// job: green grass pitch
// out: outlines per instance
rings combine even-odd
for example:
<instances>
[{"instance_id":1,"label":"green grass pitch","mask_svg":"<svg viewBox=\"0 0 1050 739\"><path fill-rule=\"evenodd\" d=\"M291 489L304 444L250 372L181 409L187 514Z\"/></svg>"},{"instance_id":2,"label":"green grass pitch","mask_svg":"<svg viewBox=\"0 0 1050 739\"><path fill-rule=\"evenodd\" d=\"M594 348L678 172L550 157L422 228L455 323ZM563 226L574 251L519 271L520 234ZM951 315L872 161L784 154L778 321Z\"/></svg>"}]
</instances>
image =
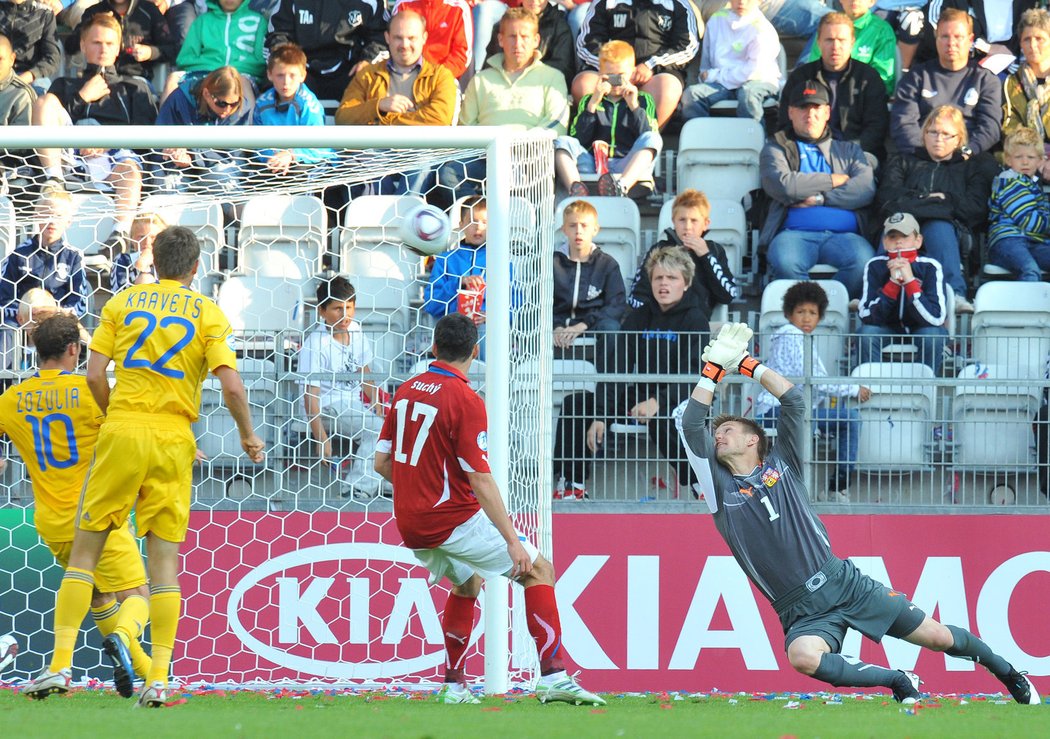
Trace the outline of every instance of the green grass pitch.
<instances>
[{"instance_id":1,"label":"green grass pitch","mask_svg":"<svg viewBox=\"0 0 1050 739\"><path fill-rule=\"evenodd\" d=\"M759 695L737 694L691 695L683 694L607 695L608 706L601 708L555 704L541 705L529 694L485 698L480 705L443 706L433 702L433 694L369 692L354 695L341 691L295 691L249 692L195 691L173 695L176 706L128 714L134 701L122 699L110 691L82 689L38 702L30 700L13 688L0 689L0 733L5 739L139 736L151 738L204 739L210 737L274 737L296 739L327 737L539 738L638 737L768 737L776 739L791 737L949 737L1009 737L1013 739L1050 736L1050 711L1047 706L1021 706L993 696L931 697L912 707L901 707L886 695Z\"/></svg>"}]
</instances>

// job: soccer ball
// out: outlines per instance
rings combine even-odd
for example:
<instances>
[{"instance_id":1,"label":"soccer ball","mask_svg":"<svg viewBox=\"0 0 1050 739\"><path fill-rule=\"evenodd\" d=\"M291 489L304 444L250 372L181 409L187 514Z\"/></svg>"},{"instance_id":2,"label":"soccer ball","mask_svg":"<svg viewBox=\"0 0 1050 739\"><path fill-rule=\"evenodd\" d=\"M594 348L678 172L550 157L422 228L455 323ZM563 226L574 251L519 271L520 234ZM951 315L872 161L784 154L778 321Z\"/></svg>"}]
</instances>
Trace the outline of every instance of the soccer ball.
<instances>
[{"instance_id":1,"label":"soccer ball","mask_svg":"<svg viewBox=\"0 0 1050 739\"><path fill-rule=\"evenodd\" d=\"M0 637L0 670L4 669L13 662L18 652L19 648L17 640L13 634L7 634Z\"/></svg>"},{"instance_id":2,"label":"soccer ball","mask_svg":"<svg viewBox=\"0 0 1050 739\"><path fill-rule=\"evenodd\" d=\"M406 247L423 256L432 256L445 251L451 242L452 227L446 212L427 203L414 208L403 217L399 225L400 237Z\"/></svg>"}]
</instances>

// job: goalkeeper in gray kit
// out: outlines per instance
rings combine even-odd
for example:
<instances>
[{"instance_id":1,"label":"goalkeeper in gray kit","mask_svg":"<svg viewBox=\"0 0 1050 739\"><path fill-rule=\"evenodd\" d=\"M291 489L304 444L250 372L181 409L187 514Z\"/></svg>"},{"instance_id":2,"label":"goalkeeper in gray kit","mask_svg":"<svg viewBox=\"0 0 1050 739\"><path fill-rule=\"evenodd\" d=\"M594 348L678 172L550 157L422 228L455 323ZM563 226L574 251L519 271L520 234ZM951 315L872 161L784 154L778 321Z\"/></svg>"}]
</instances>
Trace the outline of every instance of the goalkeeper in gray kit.
<instances>
[{"instance_id":1,"label":"goalkeeper in gray kit","mask_svg":"<svg viewBox=\"0 0 1050 739\"><path fill-rule=\"evenodd\" d=\"M914 673L871 665L840 653L847 628L852 627L877 643L887 634L936 651L980 663L1004 684L1018 704L1039 704L1040 697L1031 681L977 637L963 628L941 624L925 614L903 595L862 574L850 561L834 556L824 525L811 509L802 471L802 445L808 443L810 433L802 389L747 354L752 331L745 323L727 324L704 351L702 376L687 402L679 428L691 466L699 479L718 530L747 576L771 603L783 626L788 660L797 671L836 686L889 688L898 702L909 705L919 700L919 678ZM773 451L761 426L748 418L723 415L709 420L716 384L734 370L758 382L782 403Z\"/></svg>"}]
</instances>

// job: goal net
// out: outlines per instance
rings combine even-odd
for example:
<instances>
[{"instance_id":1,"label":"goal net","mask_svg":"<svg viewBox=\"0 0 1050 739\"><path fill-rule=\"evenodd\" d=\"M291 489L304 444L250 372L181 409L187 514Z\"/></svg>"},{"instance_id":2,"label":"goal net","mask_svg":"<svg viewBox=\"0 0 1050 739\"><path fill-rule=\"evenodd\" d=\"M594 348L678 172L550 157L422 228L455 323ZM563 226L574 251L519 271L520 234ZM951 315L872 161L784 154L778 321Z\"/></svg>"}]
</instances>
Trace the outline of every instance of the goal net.
<instances>
[{"instance_id":1,"label":"goal net","mask_svg":"<svg viewBox=\"0 0 1050 739\"><path fill-rule=\"evenodd\" d=\"M453 245L487 230L483 352L470 377L489 408L489 456L515 524L550 557L550 350L553 214L552 142L548 136L483 128L82 128L5 130L0 201L0 245L8 256L61 215L51 200L72 201L72 213L62 239L83 261L61 261L15 286L14 306L29 283L46 288L92 331L103 304L125 285L150 272L143 243L151 223L181 224L196 232L203 249L195 288L217 300L233 326L256 429L269 446L266 463L254 466L244 458L216 381L206 380L196 435L207 460L195 472L190 532L182 550L183 613L173 661L173 678L184 683L398 685L440 683L445 658L440 617L448 590L427 585L427 573L400 544L388 488L361 479L381 418L360 416L351 421L325 409L326 392L356 394L362 381L387 392L426 367L435 315L471 307L431 286L433 261L405 249L398 231L405 214L424 201L447 210L454 229ZM11 446L0 482L0 634L15 634L22 652L0 681L34 677L51 651L54 595L62 574L33 528L33 495L24 466ZM524 591L502 579L486 583L465 665L470 678L495 693L535 677L535 651L524 621ZM305 339L320 328L316 286L338 272L356 287L356 320L366 341L327 362L301 366ZM3 379L8 385L35 371L25 329L9 318L4 329ZM88 621L75 653L74 678L108 678L97 629ZM317 393L328 446L319 444L303 399L307 392ZM43 168L37 150L59 149L62 170ZM58 179L70 197L52 193ZM77 291L80 264L86 287ZM467 198L484 196L485 209Z\"/></svg>"}]
</instances>

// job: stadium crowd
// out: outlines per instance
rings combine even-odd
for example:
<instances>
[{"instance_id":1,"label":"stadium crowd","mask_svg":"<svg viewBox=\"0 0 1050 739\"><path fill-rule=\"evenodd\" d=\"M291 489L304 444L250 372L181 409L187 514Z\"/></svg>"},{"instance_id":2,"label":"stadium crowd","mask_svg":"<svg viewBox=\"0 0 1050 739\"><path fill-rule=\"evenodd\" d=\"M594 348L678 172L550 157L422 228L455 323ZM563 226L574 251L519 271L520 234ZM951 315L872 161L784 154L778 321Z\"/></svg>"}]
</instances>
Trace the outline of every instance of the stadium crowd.
<instances>
[{"instance_id":1,"label":"stadium crowd","mask_svg":"<svg viewBox=\"0 0 1050 739\"><path fill-rule=\"evenodd\" d=\"M593 243L602 215L583 207L564 209L564 241L555 258L555 346L568 352L582 334L647 328L674 307L687 317L660 330L705 333L716 309L742 296L723 246L705 239L712 209L704 192L659 192L654 170L666 145L685 144L683 124L691 119L725 115L756 120L768 136L760 157L761 188L747 199L751 226L761 234L750 250L762 280L808 280L821 265L846 287L868 335L940 331L948 310L972 313L975 287L986 264L1019 281L1041 280L1050 265L1050 211L1040 178L1050 175L1050 13L1035 2L1000 4L939 0L919 9L890 0L591 0L400 0L387 6L358 0L74 0L2 0L0 4L0 119L6 125L501 125L554 131L556 186L568 197L621 196L649 206L674 198L673 223L641 261L624 269ZM17 328L17 310L28 289L44 288L83 317L87 298L86 268L107 271L112 292L155 278L146 233L160 218L140 206L152 192L223 194L249 177L290 178L339 156L324 148L264 149L238 163L214 150L176 148L151 151L41 148L34 153L0 152L0 195L38 207L17 211L24 240L3 261L0 294L6 327ZM425 194L443 207L481 193L483 162L474 160L383 178L372 191ZM97 244L67 243L68 191L101 191L113 197L112 232ZM440 259L444 294L475 287L484 274L483 222L480 246L468 242L471 259ZM604 402L580 398L579 429L558 440L567 450L599 447ZM611 385L600 390L612 408L628 403L628 415L669 417L667 387L628 401ZM638 370L662 366L645 347L607 348L601 344L596 364ZM666 282L670 263L675 300L656 290L654 268ZM581 485L578 460L565 463L567 490ZM651 252L662 247L683 251L678 262ZM930 350L927 362L939 372L940 353Z\"/></svg>"}]
</instances>

